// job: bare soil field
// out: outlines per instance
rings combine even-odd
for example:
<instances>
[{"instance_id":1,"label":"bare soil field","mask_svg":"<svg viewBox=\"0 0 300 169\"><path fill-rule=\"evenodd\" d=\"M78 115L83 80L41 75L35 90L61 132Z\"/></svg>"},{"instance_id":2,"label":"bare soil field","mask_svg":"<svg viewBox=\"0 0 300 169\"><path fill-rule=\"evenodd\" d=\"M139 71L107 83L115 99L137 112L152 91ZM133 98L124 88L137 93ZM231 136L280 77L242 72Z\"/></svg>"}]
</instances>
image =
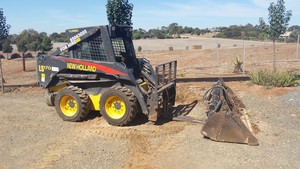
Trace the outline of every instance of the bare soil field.
<instances>
[{"instance_id":1,"label":"bare soil field","mask_svg":"<svg viewBox=\"0 0 300 169\"><path fill-rule=\"evenodd\" d=\"M0 116L2 120L0 124L0 168L9 169L15 169L22 168L26 169L47 168L63 169L70 168L141 168L149 169L182 168L192 169L201 168L298 168L300 164L300 110L300 87L286 88L267 88L251 84L247 82L227 82L226 84L231 87L246 105L252 123L259 128L256 135L259 140L260 145L255 147L239 144L232 144L216 142L206 139L199 133L203 124L169 121L160 121L158 125L150 124L145 117L141 115L128 127L117 127L111 126L96 112L92 112L84 122L77 123L65 122L58 117L53 107L48 107L44 100L44 90L38 87L24 88L6 88L6 93L0 93ZM194 77L232 75L233 63L236 57L243 54L243 47L220 47L218 59L219 64L215 64L216 49L165 51L145 51L138 53L138 57L147 57L154 65L173 60L178 60L178 77ZM190 116L202 119L206 119L205 106L200 98L213 83L207 82L178 84L178 93L176 105L178 109L189 106L195 100L200 101L191 112ZM21 59L14 60L3 60L4 78L7 84L26 84L36 82L35 71L35 59L26 59L27 71L23 73ZM247 55L246 70L250 71L261 68L270 68L270 61L272 57L272 46L247 46ZM276 64L280 70L292 70L298 72L299 68L298 61L295 57L295 45L279 45L277 58L283 62Z\"/></svg>"},{"instance_id":2,"label":"bare soil field","mask_svg":"<svg viewBox=\"0 0 300 169\"><path fill-rule=\"evenodd\" d=\"M140 45L144 51L158 51L156 50L164 51L169 50L169 47L173 47L173 50L181 50L192 49L193 44L194 45L201 45L203 50L204 49L208 49L217 48L218 44L222 47L243 47L243 45L248 46L266 46L271 44L270 42L248 41L237 40L227 39L210 38L202 37L193 37L193 36L188 38L170 39L145 39L135 40L134 43L136 50Z\"/></svg>"},{"instance_id":3,"label":"bare soil field","mask_svg":"<svg viewBox=\"0 0 300 169\"><path fill-rule=\"evenodd\" d=\"M178 60L178 69L177 73L178 77L196 77L236 75L233 73L234 67L234 63L236 63L236 58L243 62L243 67L246 75L254 71L262 69L268 69L272 70L273 62L273 47L269 45L260 45L258 46L250 46L245 48L245 56L244 53L244 49L240 47L224 47L217 50L213 48L209 49L195 50L164 51L154 51L150 52L144 51L137 54L141 57L144 57L151 61L154 65L173 60ZM276 69L279 71L286 71L300 72L299 59L300 58L296 58L296 44L280 44L276 46Z\"/></svg>"}]
</instances>

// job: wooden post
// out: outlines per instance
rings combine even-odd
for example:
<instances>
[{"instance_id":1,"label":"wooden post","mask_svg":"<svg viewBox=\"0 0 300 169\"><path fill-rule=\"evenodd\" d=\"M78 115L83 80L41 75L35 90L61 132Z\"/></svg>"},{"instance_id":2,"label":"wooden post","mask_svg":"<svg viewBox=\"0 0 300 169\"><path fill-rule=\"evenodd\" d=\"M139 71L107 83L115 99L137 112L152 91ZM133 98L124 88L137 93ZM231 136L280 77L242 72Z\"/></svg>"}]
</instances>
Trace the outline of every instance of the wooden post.
<instances>
[{"instance_id":1,"label":"wooden post","mask_svg":"<svg viewBox=\"0 0 300 169\"><path fill-rule=\"evenodd\" d=\"M276 53L275 40L273 40L273 71L275 74L276 70Z\"/></svg>"},{"instance_id":2,"label":"wooden post","mask_svg":"<svg viewBox=\"0 0 300 169\"><path fill-rule=\"evenodd\" d=\"M25 52L23 52L22 56L23 70L24 71L26 71L25 62Z\"/></svg>"},{"instance_id":3,"label":"wooden post","mask_svg":"<svg viewBox=\"0 0 300 169\"><path fill-rule=\"evenodd\" d=\"M0 58L0 70L1 78L0 76L1 80L1 85L2 93L4 93L4 81L3 76L2 65L2 61L1 60L3 59Z\"/></svg>"},{"instance_id":4,"label":"wooden post","mask_svg":"<svg viewBox=\"0 0 300 169\"><path fill-rule=\"evenodd\" d=\"M300 58L299 57L299 37L300 35L298 35L297 38L297 44L296 55L296 59Z\"/></svg>"}]
</instances>

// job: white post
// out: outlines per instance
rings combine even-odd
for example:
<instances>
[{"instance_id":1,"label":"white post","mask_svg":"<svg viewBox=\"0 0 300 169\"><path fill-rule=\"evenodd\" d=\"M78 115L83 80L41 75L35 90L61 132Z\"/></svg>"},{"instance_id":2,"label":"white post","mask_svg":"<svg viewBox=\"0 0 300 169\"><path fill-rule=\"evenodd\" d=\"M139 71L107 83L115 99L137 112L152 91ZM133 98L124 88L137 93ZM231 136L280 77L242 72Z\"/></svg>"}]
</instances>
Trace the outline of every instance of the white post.
<instances>
[{"instance_id":1,"label":"white post","mask_svg":"<svg viewBox=\"0 0 300 169\"><path fill-rule=\"evenodd\" d=\"M243 38L243 74L245 74L245 70L246 58L246 50L245 45L245 41Z\"/></svg>"},{"instance_id":2,"label":"white post","mask_svg":"<svg viewBox=\"0 0 300 169\"><path fill-rule=\"evenodd\" d=\"M219 67L219 40L217 40L217 63Z\"/></svg>"},{"instance_id":3,"label":"white post","mask_svg":"<svg viewBox=\"0 0 300 169\"><path fill-rule=\"evenodd\" d=\"M297 46L296 55L296 59L300 58L299 57L299 37L300 35L298 35L297 42Z\"/></svg>"}]
</instances>

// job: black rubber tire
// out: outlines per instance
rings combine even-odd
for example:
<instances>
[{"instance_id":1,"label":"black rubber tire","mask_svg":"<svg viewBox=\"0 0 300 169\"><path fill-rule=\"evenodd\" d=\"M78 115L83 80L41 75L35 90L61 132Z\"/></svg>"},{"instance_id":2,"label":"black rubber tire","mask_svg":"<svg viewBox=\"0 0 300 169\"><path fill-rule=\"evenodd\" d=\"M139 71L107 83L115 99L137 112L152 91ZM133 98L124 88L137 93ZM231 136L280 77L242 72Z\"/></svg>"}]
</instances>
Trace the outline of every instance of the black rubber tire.
<instances>
[{"instance_id":1,"label":"black rubber tire","mask_svg":"<svg viewBox=\"0 0 300 169\"><path fill-rule=\"evenodd\" d=\"M89 96L80 88L73 86L69 86L59 91L55 97L55 107L56 111L61 118L65 121L69 121L76 122L83 121L87 116L89 112L90 102ZM68 116L62 111L65 111L61 109L61 103L65 97L73 98L77 107L75 112L74 113L74 114Z\"/></svg>"},{"instance_id":2,"label":"black rubber tire","mask_svg":"<svg viewBox=\"0 0 300 169\"><path fill-rule=\"evenodd\" d=\"M47 105L50 106L54 106L55 102L54 104L55 99L55 95L57 94L52 93L48 93L50 92L46 91L45 96L45 100Z\"/></svg>"},{"instance_id":3,"label":"black rubber tire","mask_svg":"<svg viewBox=\"0 0 300 169\"><path fill-rule=\"evenodd\" d=\"M136 98L134 95L128 88L120 86L116 86L118 87L113 87L104 92L100 100L100 112L101 114L110 125L119 126L124 126L130 123L135 117L138 111L138 106ZM126 109L124 110L126 110L123 116L119 118L112 118L109 114L109 113L106 109L106 105L109 98L111 98L112 97L117 97L122 100L125 105Z\"/></svg>"}]
</instances>

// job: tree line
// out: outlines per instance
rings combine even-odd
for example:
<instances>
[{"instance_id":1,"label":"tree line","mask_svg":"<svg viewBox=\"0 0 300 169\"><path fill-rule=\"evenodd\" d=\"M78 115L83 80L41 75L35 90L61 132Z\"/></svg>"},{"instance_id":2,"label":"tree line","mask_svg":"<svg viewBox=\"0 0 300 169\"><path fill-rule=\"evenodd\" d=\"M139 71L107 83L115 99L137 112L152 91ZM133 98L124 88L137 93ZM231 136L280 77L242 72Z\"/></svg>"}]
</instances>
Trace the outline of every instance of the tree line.
<instances>
[{"instance_id":1,"label":"tree line","mask_svg":"<svg viewBox=\"0 0 300 169\"><path fill-rule=\"evenodd\" d=\"M245 25L231 25L227 27L215 27L210 29L208 28L203 29L184 26L181 26L176 23L173 23L168 26L162 26L161 28L151 29L147 31L141 28L133 30L133 39L149 39L153 38L158 39L177 38L181 38L182 34L188 34L196 36L202 35L208 33L215 33L214 38L240 39L249 40L255 40L262 41L266 40L270 38L267 32L263 29L265 25L261 24L253 25L249 23ZM297 37L300 33L300 26L294 25L287 29L287 32L291 32L289 37L287 39L279 38L276 40L281 41L286 40L286 42L291 43L297 42Z\"/></svg>"},{"instance_id":2,"label":"tree line","mask_svg":"<svg viewBox=\"0 0 300 169\"><path fill-rule=\"evenodd\" d=\"M160 28L154 29L150 29L147 31L143 29L139 28L140 29L134 29L133 32L133 39L142 39L155 38L159 39L174 38L180 38L182 34L200 35L212 32L208 28L204 29L189 27L185 26L181 26L177 23L172 23L168 25L170 26L163 26Z\"/></svg>"}]
</instances>

